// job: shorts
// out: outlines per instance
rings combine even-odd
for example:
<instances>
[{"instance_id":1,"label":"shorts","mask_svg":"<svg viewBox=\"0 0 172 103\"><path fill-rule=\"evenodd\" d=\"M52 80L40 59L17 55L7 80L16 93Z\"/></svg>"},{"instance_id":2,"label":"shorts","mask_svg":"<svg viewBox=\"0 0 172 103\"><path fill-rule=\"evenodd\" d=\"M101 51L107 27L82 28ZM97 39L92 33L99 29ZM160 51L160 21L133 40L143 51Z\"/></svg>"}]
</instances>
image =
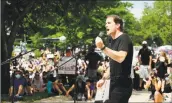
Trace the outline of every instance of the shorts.
<instances>
[{"instance_id":1,"label":"shorts","mask_svg":"<svg viewBox=\"0 0 172 103\"><path fill-rule=\"evenodd\" d=\"M139 74L140 78L141 78L145 79L149 77L148 69L148 65L140 65Z\"/></svg>"},{"instance_id":2,"label":"shorts","mask_svg":"<svg viewBox=\"0 0 172 103\"><path fill-rule=\"evenodd\" d=\"M55 88L54 90L52 87L51 92L55 94L59 94L59 93Z\"/></svg>"}]
</instances>

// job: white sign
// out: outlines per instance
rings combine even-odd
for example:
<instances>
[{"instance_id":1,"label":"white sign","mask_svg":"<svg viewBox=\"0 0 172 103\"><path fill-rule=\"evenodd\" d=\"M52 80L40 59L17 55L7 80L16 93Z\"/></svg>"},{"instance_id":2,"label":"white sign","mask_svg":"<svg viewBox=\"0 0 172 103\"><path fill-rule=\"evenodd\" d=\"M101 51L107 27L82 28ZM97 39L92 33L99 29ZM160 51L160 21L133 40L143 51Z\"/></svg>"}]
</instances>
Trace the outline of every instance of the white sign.
<instances>
[{"instance_id":1,"label":"white sign","mask_svg":"<svg viewBox=\"0 0 172 103\"><path fill-rule=\"evenodd\" d=\"M73 59L69 58L69 57L64 57L64 58L62 58L62 61L60 61L60 63L59 63L59 67L58 67L58 74L76 74L76 61L74 57ZM69 61L67 62L67 61ZM65 62L66 62L66 63ZM65 64L64 64L65 63ZM62 65L62 66L61 65Z\"/></svg>"},{"instance_id":2,"label":"white sign","mask_svg":"<svg viewBox=\"0 0 172 103\"><path fill-rule=\"evenodd\" d=\"M103 101L104 102L109 99L109 92L110 84L110 80L105 80L105 82L102 86L102 87L97 89L96 96L95 97L95 101Z\"/></svg>"}]
</instances>

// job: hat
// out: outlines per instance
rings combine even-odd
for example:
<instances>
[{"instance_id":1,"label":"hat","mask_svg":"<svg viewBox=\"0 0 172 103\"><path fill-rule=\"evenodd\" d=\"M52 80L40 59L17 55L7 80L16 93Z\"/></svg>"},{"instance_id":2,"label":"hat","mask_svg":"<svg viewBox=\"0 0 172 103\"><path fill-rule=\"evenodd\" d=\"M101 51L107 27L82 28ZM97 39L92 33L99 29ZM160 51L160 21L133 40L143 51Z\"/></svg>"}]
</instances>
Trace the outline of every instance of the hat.
<instances>
[{"instance_id":1,"label":"hat","mask_svg":"<svg viewBox=\"0 0 172 103\"><path fill-rule=\"evenodd\" d=\"M147 44L147 41L143 41L142 44Z\"/></svg>"},{"instance_id":2,"label":"hat","mask_svg":"<svg viewBox=\"0 0 172 103\"><path fill-rule=\"evenodd\" d=\"M71 47L67 47L67 50L71 50Z\"/></svg>"}]
</instances>

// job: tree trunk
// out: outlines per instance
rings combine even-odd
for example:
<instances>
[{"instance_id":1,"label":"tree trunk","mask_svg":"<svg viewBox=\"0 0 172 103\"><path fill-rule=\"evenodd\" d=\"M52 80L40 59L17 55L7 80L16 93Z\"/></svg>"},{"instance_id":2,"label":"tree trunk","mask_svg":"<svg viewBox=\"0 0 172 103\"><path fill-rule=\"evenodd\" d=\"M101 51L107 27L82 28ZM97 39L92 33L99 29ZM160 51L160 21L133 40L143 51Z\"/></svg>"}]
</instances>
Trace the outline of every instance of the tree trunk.
<instances>
[{"instance_id":1,"label":"tree trunk","mask_svg":"<svg viewBox=\"0 0 172 103\"><path fill-rule=\"evenodd\" d=\"M9 68L9 63L2 65L1 68L1 94L8 94L8 90L10 86L10 81L9 83L10 79ZM1 60L2 62L6 60L7 60L8 54L6 42L5 43L4 39L2 39L1 44ZM3 27L2 26L4 25L1 25L2 29ZM1 35L3 35L2 33Z\"/></svg>"},{"instance_id":2,"label":"tree trunk","mask_svg":"<svg viewBox=\"0 0 172 103\"><path fill-rule=\"evenodd\" d=\"M2 36L1 44L1 62L5 61L9 57L8 54L6 39L5 35L6 35L4 23L3 21L4 21L3 15L4 13L4 9L5 3L6 1L4 0L2 1L1 2L1 16L2 14L1 19L1 38ZM10 86L10 81L9 83L10 79L9 68L9 63L2 65L1 68L1 94L8 94L8 90Z\"/></svg>"},{"instance_id":3,"label":"tree trunk","mask_svg":"<svg viewBox=\"0 0 172 103\"><path fill-rule=\"evenodd\" d=\"M2 89L1 94L8 94L8 91L10 84L9 80L10 81L9 67L9 63L2 65L1 68L1 91ZM9 55L8 57L7 44L4 37L1 42L1 61L3 62L8 59ZM3 22L1 26L2 30L1 28L2 32L1 30L2 39L3 38L4 35L5 37L5 32L3 28L4 28Z\"/></svg>"},{"instance_id":4,"label":"tree trunk","mask_svg":"<svg viewBox=\"0 0 172 103\"><path fill-rule=\"evenodd\" d=\"M26 14L28 13L32 6L35 1L34 0L30 2L29 3L25 9L16 20L14 23L13 27L11 29L11 33L8 39L5 31L4 16L5 15L3 15L5 11L4 10L5 2L7 1L3 0L1 2L1 12L2 10L1 15L2 15L1 20L1 35L2 39L1 44L1 62L3 62L10 58L11 58L13 47L13 46L15 39L17 30L20 23L23 19ZM10 81L10 72L9 74L10 68L10 64L8 63L1 66L1 90L2 90L1 94L7 94L9 93Z\"/></svg>"}]
</instances>

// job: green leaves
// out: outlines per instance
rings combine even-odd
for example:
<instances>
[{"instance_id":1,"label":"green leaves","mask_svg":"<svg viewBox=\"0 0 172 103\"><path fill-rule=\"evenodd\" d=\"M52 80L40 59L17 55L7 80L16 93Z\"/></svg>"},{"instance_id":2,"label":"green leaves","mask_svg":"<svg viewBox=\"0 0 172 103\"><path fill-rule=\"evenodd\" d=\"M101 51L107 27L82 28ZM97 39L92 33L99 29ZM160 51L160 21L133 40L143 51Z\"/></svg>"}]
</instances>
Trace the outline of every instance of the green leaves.
<instances>
[{"instance_id":1,"label":"green leaves","mask_svg":"<svg viewBox=\"0 0 172 103\"><path fill-rule=\"evenodd\" d=\"M113 1L98 1L100 0L94 1L90 0L84 1L80 1L76 0L76 2L72 2L69 0L61 1L53 0L50 2L45 3L45 1L35 5L35 9L30 13L27 15L27 19L24 20L25 22L26 27L31 31L35 31L35 33L40 32L40 35L41 33L43 37L48 37L52 38L61 36L63 35L67 37L66 44L76 45L81 41L85 42L83 44L93 43L92 42L98 34L100 31L104 31L105 29L105 20L107 15L115 14L120 16L124 19L125 23L125 32L129 34L133 39L136 34L135 29L136 22L133 16L129 11L128 8L129 8L133 5L132 4L127 2ZM60 44L62 44L63 43L55 43L60 46L65 46ZM29 35L34 35L34 33L30 32L31 34ZM38 40L36 39L31 39L34 40Z\"/></svg>"},{"instance_id":2,"label":"green leaves","mask_svg":"<svg viewBox=\"0 0 172 103\"><path fill-rule=\"evenodd\" d=\"M78 32L77 35L77 36L80 40L83 36L85 34L82 32Z\"/></svg>"},{"instance_id":3,"label":"green leaves","mask_svg":"<svg viewBox=\"0 0 172 103\"><path fill-rule=\"evenodd\" d=\"M172 38L169 38L171 34L172 30L172 27L170 23L171 23L172 13L170 8L172 5L170 2L171 1L155 1L153 7L148 7L150 6L146 5L144 10L143 12L143 16L140 21L141 27L140 31L141 31L142 34L140 35L144 35L144 39L151 39L150 43L157 39L154 39L157 37L163 41L164 42L159 42L159 40L158 40L154 42L158 42L158 45L172 44Z\"/></svg>"},{"instance_id":4,"label":"green leaves","mask_svg":"<svg viewBox=\"0 0 172 103\"><path fill-rule=\"evenodd\" d=\"M34 34L36 35L30 36L31 41L33 42L32 46L34 47L38 47L42 44L40 44L42 36L38 31L38 33Z\"/></svg>"}]
</instances>

